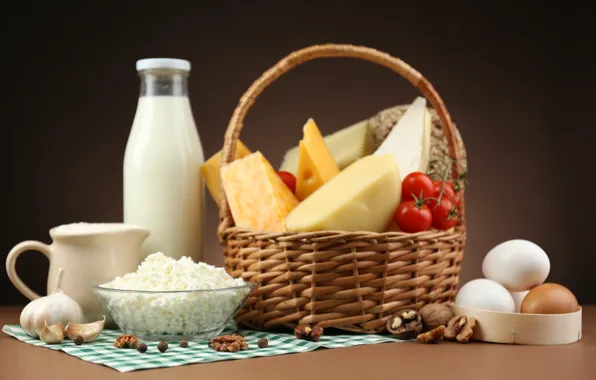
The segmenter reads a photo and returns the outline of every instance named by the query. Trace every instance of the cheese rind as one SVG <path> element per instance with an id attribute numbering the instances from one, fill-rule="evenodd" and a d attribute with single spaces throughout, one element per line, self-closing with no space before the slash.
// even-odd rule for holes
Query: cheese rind
<path id="1" fill-rule="evenodd" d="M 221 150 L 209 158 L 201 167 L 201 174 L 205 181 L 205 184 L 211 196 L 218 206 L 221 198 L 221 188 L 220 171 L 223 154 L 223 150 Z M 235 159 L 243 158 L 252 152 L 238 139 L 235 154 Z"/>
<path id="2" fill-rule="evenodd" d="M 316 124 L 313 119 L 309 119 L 303 128 L 303 138 L 299 144 L 299 157 L 298 168 L 296 176 L 296 195 L 298 199 L 302 201 L 333 177 L 339 173 L 339 169 L 332 156 Z"/>
<path id="3" fill-rule="evenodd" d="M 401 118 L 391 130 L 389 134 L 383 142 L 372 155 L 379 155 L 392 154 L 395 158 L 399 167 L 402 178 L 404 178 L 411 173 L 418 171 L 426 172 L 430 158 L 430 152 L 432 120 L 429 112 L 426 106 L 426 99 L 422 97 L 417 97 Z"/>
<path id="4" fill-rule="evenodd" d="M 348 166 L 357 160 L 372 153 L 373 149 L 373 143 L 372 132 L 369 126 L 368 118 L 324 137 L 324 140 L 331 154 L 339 169 L 341 170 Z M 297 175 L 299 155 L 299 146 L 295 146 L 286 152 L 279 170 L 288 172 Z"/>
<path id="5" fill-rule="evenodd" d="M 227 200 L 236 226 L 272 232 L 281 232 L 286 230 L 285 221 L 287 216 L 298 204 L 298 200 L 282 180 L 259 150 L 222 167 L 221 172 L 222 182 Z"/>
<path id="6" fill-rule="evenodd" d="M 430 164 L 430 152 L 432 143 L 431 139 L 432 129 L 432 116 L 428 107 L 425 107 L 424 125 L 423 140 L 423 144 L 421 156 L 422 156 L 420 167 L 420 171 L 426 172 Z"/>
<path id="7" fill-rule="evenodd" d="M 401 178 L 397 164 L 391 154 L 366 156 L 346 168 L 298 205 L 288 216 L 286 220 L 287 229 L 291 231 L 308 232 L 326 230 L 385 232 L 389 227 L 401 198 Z"/>

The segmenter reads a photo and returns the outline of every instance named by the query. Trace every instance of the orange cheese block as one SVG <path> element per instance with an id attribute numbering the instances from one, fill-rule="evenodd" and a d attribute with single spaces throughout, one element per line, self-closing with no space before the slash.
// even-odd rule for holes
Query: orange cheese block
<path id="1" fill-rule="evenodd" d="M 222 183 L 235 225 L 239 227 L 251 228 L 263 231 L 281 232 L 286 230 L 285 221 L 288 214 L 298 205 L 299 201 L 281 179 L 268 161 L 259 150 L 224 166 L 221 170 Z"/>
<path id="2" fill-rule="evenodd" d="M 316 124 L 312 118 L 307 121 L 303 128 L 303 138 L 299 144 L 299 158 L 297 174 L 296 195 L 300 201 L 305 199 L 311 194 L 332 178 L 339 173 L 339 169 Z"/>
<path id="3" fill-rule="evenodd" d="M 220 171 L 223 154 L 223 150 L 220 150 L 206 161 L 201 167 L 201 173 L 205 181 L 206 186 L 211 196 L 219 206 L 221 195 L 221 188 Z M 235 159 L 241 158 L 251 153 L 249 149 L 238 139 L 235 154 Z"/>

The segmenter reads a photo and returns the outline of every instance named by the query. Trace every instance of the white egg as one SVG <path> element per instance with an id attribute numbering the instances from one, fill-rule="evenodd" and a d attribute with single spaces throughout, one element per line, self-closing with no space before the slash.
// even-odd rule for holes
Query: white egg
<path id="1" fill-rule="evenodd" d="M 550 271 L 550 261 L 544 250 L 534 243 L 526 240 L 518 239 L 514 239 L 501 243 L 490 250 L 483 260 L 482 271 L 485 277 L 499 283 L 511 291 L 516 292 L 525 291 L 543 283 L 546 279 Z"/>
<path id="2" fill-rule="evenodd" d="M 515 304 L 515 312 L 517 313 L 521 312 L 520 311 L 521 304 L 525 295 L 530 291 L 528 290 L 525 291 L 519 292 L 510 292 Z"/>
<path id="3" fill-rule="evenodd" d="M 473 280 L 463 285 L 456 296 L 455 305 L 462 307 L 481 310 L 489 310 L 503 312 L 513 313 L 515 309 L 515 303 L 509 291 L 497 282 L 487 279 L 482 278 Z"/>

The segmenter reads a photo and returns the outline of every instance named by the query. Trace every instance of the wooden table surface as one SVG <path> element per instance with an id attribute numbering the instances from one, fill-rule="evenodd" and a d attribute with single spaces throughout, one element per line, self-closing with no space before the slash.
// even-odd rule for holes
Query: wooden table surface
<path id="1" fill-rule="evenodd" d="M 460 380 L 473 379 L 491 380 L 496 379 L 555 380 L 596 379 L 596 306 L 586 306 L 583 315 L 583 338 L 577 343 L 559 346 L 522 346 L 476 343 L 461 344 L 446 342 L 436 345 L 424 345 L 417 343 L 391 343 L 336 349 L 321 349 L 313 352 L 252 359 L 188 365 L 174 368 L 145 370 L 126 373 L 120 373 L 113 369 L 84 361 L 61 352 L 25 344 L 3 333 L 0 334 L 0 379 L 82 380 L 139 379 L 147 380 L 156 379 L 236 379 L 240 380 L 259 379 L 301 380 L 332 379 L 350 380 L 355 379 L 456 379 Z M 21 307 L 0 308 L 0 324 L 18 324 Z"/>

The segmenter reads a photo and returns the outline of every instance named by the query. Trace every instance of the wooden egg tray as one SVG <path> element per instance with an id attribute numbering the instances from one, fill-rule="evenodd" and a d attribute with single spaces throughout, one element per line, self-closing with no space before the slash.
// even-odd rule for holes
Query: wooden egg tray
<path id="1" fill-rule="evenodd" d="M 474 333 L 471 339 L 477 341 L 509 344 L 532 345 L 558 345 L 574 343 L 580 340 L 582 335 L 582 309 L 574 313 L 564 314 L 530 314 L 497 312 L 464 308 L 452 305 L 452 309 L 455 315 L 460 316 L 474 317 L 477 323 Z"/>

